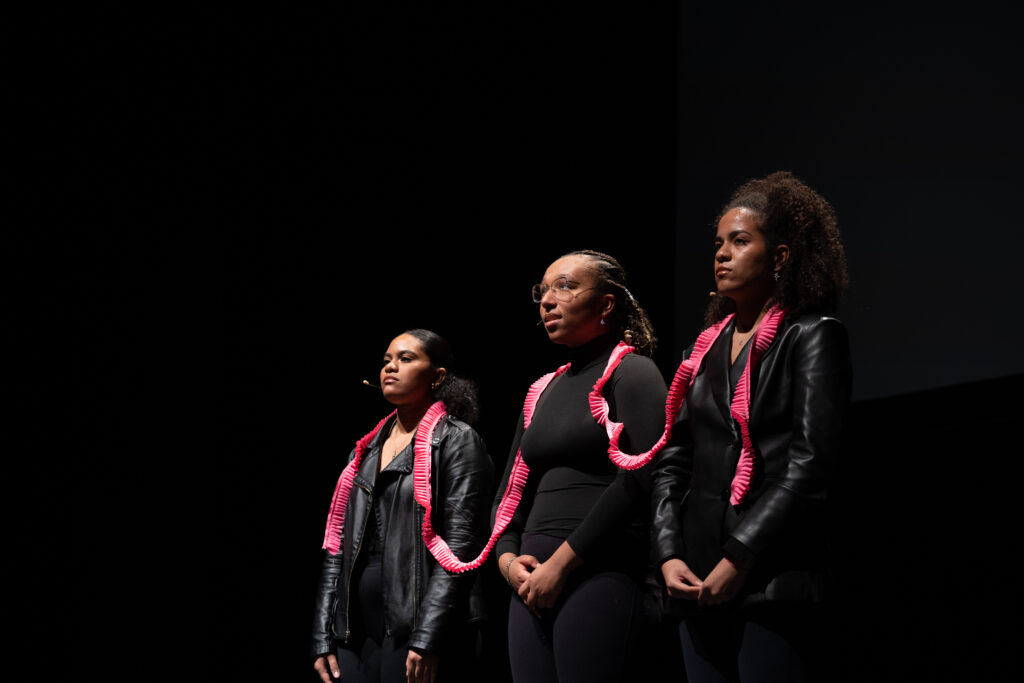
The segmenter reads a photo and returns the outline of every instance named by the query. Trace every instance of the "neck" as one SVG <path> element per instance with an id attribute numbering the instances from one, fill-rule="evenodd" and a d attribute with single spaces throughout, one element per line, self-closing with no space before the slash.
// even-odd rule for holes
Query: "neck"
<path id="1" fill-rule="evenodd" d="M 604 333 L 584 343 L 569 348 L 569 360 L 577 371 L 581 369 L 595 359 L 602 356 L 607 357 L 608 350 L 617 343 L 617 336 L 609 333 Z"/>
<path id="2" fill-rule="evenodd" d="M 428 402 L 409 405 L 397 406 L 397 418 L 396 431 L 400 433 L 409 433 L 415 431 L 422 417 L 433 403 L 433 400 Z"/>
<path id="3" fill-rule="evenodd" d="M 745 333 L 755 329 L 759 324 L 772 304 L 771 298 L 744 302 L 736 302 L 735 328 L 739 333 Z"/>
<path id="4" fill-rule="evenodd" d="M 592 347 L 596 345 L 601 345 L 613 337 L 610 334 L 611 330 L 603 327 L 597 329 L 599 330 L 595 336 L 585 340 L 572 343 L 566 343 L 565 346 L 569 349 L 570 353 L 574 352 L 576 349 Z"/>

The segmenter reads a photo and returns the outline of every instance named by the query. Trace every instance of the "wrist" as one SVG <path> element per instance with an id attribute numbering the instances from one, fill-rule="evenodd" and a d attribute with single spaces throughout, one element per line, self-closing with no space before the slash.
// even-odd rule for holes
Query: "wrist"
<path id="1" fill-rule="evenodd" d="M 552 568 L 564 573 L 570 572 L 582 563 L 582 559 L 575 552 L 567 542 L 563 542 L 546 562 Z"/>
<path id="2" fill-rule="evenodd" d="M 511 589 L 513 588 L 510 576 L 510 571 L 511 565 L 515 560 L 519 556 L 512 554 L 508 559 L 505 564 L 504 572 L 506 580 Z"/>
<path id="3" fill-rule="evenodd" d="M 749 567 L 743 564 L 732 557 L 726 554 L 722 558 L 735 572 L 740 573 L 749 573 Z"/>

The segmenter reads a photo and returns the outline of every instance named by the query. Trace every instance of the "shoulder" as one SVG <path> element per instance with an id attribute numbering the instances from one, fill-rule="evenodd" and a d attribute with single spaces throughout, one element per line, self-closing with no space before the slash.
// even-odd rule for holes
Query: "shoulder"
<path id="1" fill-rule="evenodd" d="M 470 472 L 492 472 L 493 465 L 485 444 L 481 436 L 470 425 L 447 414 L 436 429 L 434 438 L 435 444 L 432 459 L 441 470 L 450 474 Z"/>
<path id="2" fill-rule="evenodd" d="M 834 317 L 812 314 L 805 314 L 784 320 L 773 343 L 786 357 L 797 358 L 801 366 L 816 367 L 850 367 L 850 347 L 847 329 L 841 321 Z"/>
<path id="3" fill-rule="evenodd" d="M 443 430 L 444 435 L 461 435 L 470 432 L 476 434 L 475 430 L 467 423 L 449 414 L 446 414 L 441 424 L 438 425 L 438 431 Z"/>
<path id="4" fill-rule="evenodd" d="M 847 341 L 848 335 L 845 325 L 838 318 L 817 314 L 803 314 L 791 317 L 788 316 L 784 319 L 779 331 L 779 336 L 786 338 L 791 338 L 795 341 L 808 342 L 818 341 L 827 342 Z"/>
<path id="5" fill-rule="evenodd" d="M 474 445 L 478 444 L 482 447 L 483 442 L 478 432 L 468 424 L 450 415 L 446 415 L 436 428 L 434 440 L 444 446 L 467 445 Z"/>
<path id="6" fill-rule="evenodd" d="M 641 388 L 660 387 L 664 389 L 665 381 L 658 367 L 651 358 L 635 353 L 630 353 L 623 357 L 615 371 L 611 380 L 615 386 L 625 388 L 634 387 Z"/>

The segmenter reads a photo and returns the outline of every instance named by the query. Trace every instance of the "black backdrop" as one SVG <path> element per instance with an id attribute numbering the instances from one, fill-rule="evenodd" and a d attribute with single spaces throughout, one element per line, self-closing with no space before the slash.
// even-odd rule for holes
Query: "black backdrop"
<path id="1" fill-rule="evenodd" d="M 27 24 L 17 73 L 28 186 L 26 229 L 13 231 L 12 337 L 20 349 L 11 387 L 21 406 L 11 483 L 30 506 L 15 517 L 14 553 L 30 571 L 15 603 L 26 610 L 27 661 L 58 661 L 127 681 L 183 668 L 194 679 L 307 680 L 306 637 L 326 506 L 345 453 L 387 408 L 360 380 L 374 377 L 380 352 L 396 331 L 427 326 L 451 339 L 464 372 L 479 381 L 484 411 L 479 427 L 500 469 L 526 387 L 563 358 L 538 329 L 526 291 L 556 255 L 580 247 L 609 251 L 623 261 L 662 341 L 655 359 L 667 377 L 696 330 L 706 293 L 709 222 L 733 186 L 754 175 L 788 167 L 834 201 L 849 250 L 852 286 L 841 311 L 853 334 L 856 386 L 840 501 L 836 618 L 838 680 L 1011 678 L 1016 666 L 1002 614 L 1018 609 L 1021 591 L 1011 565 L 1010 502 L 1020 471 L 1011 441 L 1022 367 L 1011 342 L 1022 330 L 1006 304 L 1017 292 L 1012 258 L 1020 222 L 1012 208 L 1020 178 L 1013 18 L 974 6 L 965 14 L 801 8 L 796 2 L 756 9 L 679 6 L 574 9 L 490 3 L 470 8 L 339 8 L 332 11 L 147 13 L 56 10 Z"/>

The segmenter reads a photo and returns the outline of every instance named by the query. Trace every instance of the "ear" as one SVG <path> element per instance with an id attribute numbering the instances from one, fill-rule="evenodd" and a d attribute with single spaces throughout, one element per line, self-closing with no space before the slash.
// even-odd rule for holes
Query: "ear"
<path id="1" fill-rule="evenodd" d="M 773 271 L 776 273 L 783 269 L 788 262 L 790 255 L 790 250 L 788 245 L 783 244 L 776 246 L 773 257 L 774 262 L 773 265 Z"/>
<path id="2" fill-rule="evenodd" d="M 608 317 L 614 309 L 616 302 L 615 296 L 612 294 L 603 294 L 600 300 L 601 304 L 600 312 L 602 317 Z"/>
<path id="3" fill-rule="evenodd" d="M 444 380 L 446 376 L 446 369 L 443 367 L 438 367 L 436 373 L 437 371 L 432 387 L 435 391 L 441 385 Z"/>

